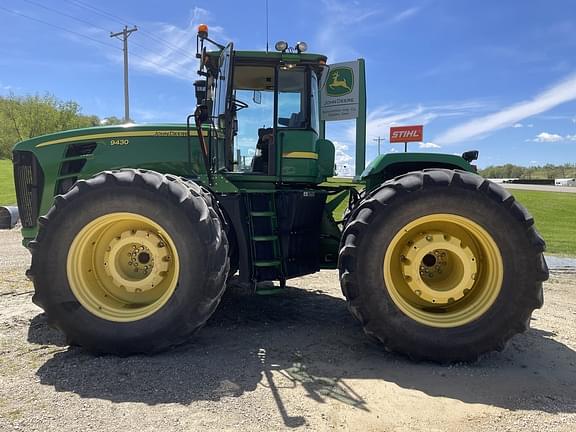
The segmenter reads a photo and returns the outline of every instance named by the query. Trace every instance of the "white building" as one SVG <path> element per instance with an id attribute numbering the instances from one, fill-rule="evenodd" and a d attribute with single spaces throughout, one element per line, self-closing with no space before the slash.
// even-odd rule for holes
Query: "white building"
<path id="1" fill-rule="evenodd" d="M 576 178 L 566 178 L 562 179 L 555 179 L 555 186 L 571 186 L 576 187 Z"/>

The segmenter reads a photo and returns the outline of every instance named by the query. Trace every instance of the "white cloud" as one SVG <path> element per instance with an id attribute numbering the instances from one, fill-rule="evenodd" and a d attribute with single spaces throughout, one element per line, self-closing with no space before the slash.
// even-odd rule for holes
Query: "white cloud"
<path id="1" fill-rule="evenodd" d="M 374 16 L 384 13 L 384 9 L 367 8 L 363 8 L 358 5 L 351 6 L 349 2 L 338 0 L 322 0 L 323 10 L 322 16 L 323 20 L 318 23 L 319 32 L 316 37 L 316 43 L 319 52 L 323 52 L 329 59 L 329 63 L 332 63 L 362 56 L 350 43 L 350 34 L 341 30 L 347 28 L 354 24 L 359 24 Z"/>
<path id="2" fill-rule="evenodd" d="M 354 158 L 348 153 L 349 147 L 348 145 L 337 141 L 333 141 L 335 148 L 335 157 L 336 171 L 338 176 L 353 176 L 355 163 Z"/>
<path id="3" fill-rule="evenodd" d="M 452 118 L 472 115 L 485 110 L 487 106 L 485 102 L 479 101 L 462 101 L 464 102 L 441 104 L 443 105 L 429 105 L 405 106 L 394 108 L 387 106 L 381 106 L 369 112 L 367 116 L 367 137 L 389 137 L 389 127 L 397 125 L 420 124 L 425 125 L 437 119 L 444 118 Z M 351 141 L 355 140 L 355 127 L 353 126 L 347 130 L 347 139 Z M 368 145 L 377 145 L 374 141 L 368 140 Z M 426 128 L 423 133 L 426 137 Z"/>
<path id="4" fill-rule="evenodd" d="M 521 123 L 516 123 L 512 125 L 512 128 L 522 128 L 525 126 Z"/>
<path id="5" fill-rule="evenodd" d="M 576 141 L 576 135 L 569 135 L 563 136 L 559 134 L 544 132 L 539 133 L 534 139 L 529 141 L 545 143 L 561 142 L 570 141 Z"/>
<path id="6" fill-rule="evenodd" d="M 531 100 L 525 101 L 505 108 L 498 112 L 472 120 L 448 130 L 436 138 L 435 141 L 445 144 L 452 144 L 487 135 L 494 131 L 518 122 L 531 116 L 545 112 L 559 105 L 576 99 L 576 75 L 573 75 L 545 91 L 537 95 Z"/>
<path id="7" fill-rule="evenodd" d="M 436 149 L 441 148 L 441 146 L 432 142 L 428 142 L 424 143 L 425 142 L 420 142 L 419 144 L 419 148 L 424 149 Z"/>
<path id="8" fill-rule="evenodd" d="M 140 51 L 139 47 L 134 44 L 132 51 L 135 55 L 131 57 L 131 64 L 137 68 L 158 74 L 172 76 L 190 82 L 197 78 L 196 71 L 198 67 L 198 61 L 190 47 L 195 47 L 198 24 L 210 21 L 210 13 L 204 9 L 196 7 L 192 10 L 190 19 L 187 26 L 182 28 L 166 23 L 153 23 L 146 26 L 147 32 L 156 35 L 155 39 L 146 40 L 146 45 L 150 44 L 153 51 Z M 210 25 L 210 38 L 221 42 L 229 40 L 225 35 L 222 27 L 215 25 Z M 159 38 L 162 43 L 157 43 Z"/>
<path id="9" fill-rule="evenodd" d="M 393 108 L 389 106 L 381 106 L 371 111 L 367 116 L 367 146 L 378 146 L 373 138 L 378 136 L 387 138 L 385 142 L 381 144 L 383 153 L 394 153 L 400 151 L 394 146 L 388 146 L 389 127 L 396 125 L 421 124 L 425 125 L 436 119 L 443 118 L 450 118 L 474 115 L 480 112 L 484 112 L 489 105 L 484 101 L 464 101 L 459 102 L 435 105 L 402 106 Z M 335 121 L 333 127 L 337 129 L 329 132 L 328 136 L 334 137 L 334 141 L 340 143 L 336 152 L 337 164 L 339 159 L 341 165 L 346 164 L 349 168 L 352 176 L 355 159 L 348 154 L 350 146 L 341 143 L 355 143 L 356 135 L 355 125 L 339 124 Z M 439 144 L 435 142 L 420 143 L 426 149 L 440 148 Z M 426 136 L 426 128 L 423 135 Z"/>
<path id="10" fill-rule="evenodd" d="M 393 16 L 389 21 L 391 23 L 398 23 L 407 19 L 419 13 L 421 9 L 420 7 L 411 7 L 400 12 Z"/>
<path id="11" fill-rule="evenodd" d="M 545 132 L 541 132 L 543 133 L 538 134 L 534 141 L 539 142 L 555 142 L 562 141 L 565 139 L 561 136 L 562 135 Z"/>
<path id="12" fill-rule="evenodd" d="M 322 0 L 322 20 L 318 24 L 319 31 L 316 36 L 317 51 L 322 52 L 327 55 L 330 63 L 361 57 L 362 53 L 353 46 L 352 37 L 360 31 L 381 31 L 384 26 L 391 26 L 404 21 L 416 15 L 421 11 L 422 7 L 411 7 L 394 13 L 385 7 L 365 7 L 358 3 L 342 0 Z M 373 17 L 378 17 L 377 26 L 361 25 L 357 24 L 366 24 Z M 342 30 L 350 27 L 355 25 L 356 31 L 352 34 Z M 377 33 L 370 36 L 378 36 Z"/>

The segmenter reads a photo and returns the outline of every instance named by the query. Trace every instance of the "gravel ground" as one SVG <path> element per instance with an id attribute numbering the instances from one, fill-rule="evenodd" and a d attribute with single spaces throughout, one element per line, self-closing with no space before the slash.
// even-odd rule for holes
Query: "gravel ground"
<path id="1" fill-rule="evenodd" d="M 97 430 L 149 431 L 166 430 L 277 430 L 448 431 L 572 431 L 576 430 L 576 275 L 570 270 L 556 270 L 545 287 L 546 305 L 533 317 L 532 330 L 514 338 L 504 352 L 486 356 L 477 363 L 446 366 L 414 362 L 386 352 L 366 338 L 347 311 L 339 290 L 336 271 L 325 271 L 289 282 L 291 289 L 272 296 L 251 296 L 229 293 L 208 325 L 189 344 L 160 355 L 123 358 L 91 355 L 78 348 L 67 348 L 60 333 L 48 327 L 40 309 L 31 303 L 32 286 L 23 274 L 29 263 L 28 253 L 20 245 L 20 233 L 14 231 L 0 231 L 0 385 L 0 430 L 82 431 Z"/>

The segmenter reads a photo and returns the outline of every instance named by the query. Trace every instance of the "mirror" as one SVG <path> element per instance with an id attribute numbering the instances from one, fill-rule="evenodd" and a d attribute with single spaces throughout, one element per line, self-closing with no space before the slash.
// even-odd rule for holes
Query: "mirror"
<path id="1" fill-rule="evenodd" d="M 254 90 L 252 99 L 255 104 L 261 104 L 262 102 L 262 95 L 261 91 L 257 90 Z"/>

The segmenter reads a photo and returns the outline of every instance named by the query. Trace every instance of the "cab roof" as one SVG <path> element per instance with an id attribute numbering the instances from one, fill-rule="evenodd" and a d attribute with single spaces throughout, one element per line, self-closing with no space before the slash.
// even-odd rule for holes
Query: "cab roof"
<path id="1" fill-rule="evenodd" d="M 238 51 L 234 50 L 234 59 L 235 63 L 246 64 L 252 64 L 256 63 L 261 64 L 276 64 L 282 62 L 293 63 L 303 65 L 307 64 L 312 65 L 322 66 L 326 64 L 327 58 L 325 55 L 309 53 L 299 53 L 271 51 Z M 216 61 L 222 51 L 209 51 L 204 54 L 209 57 L 210 66 L 215 66 L 217 65 Z"/>

